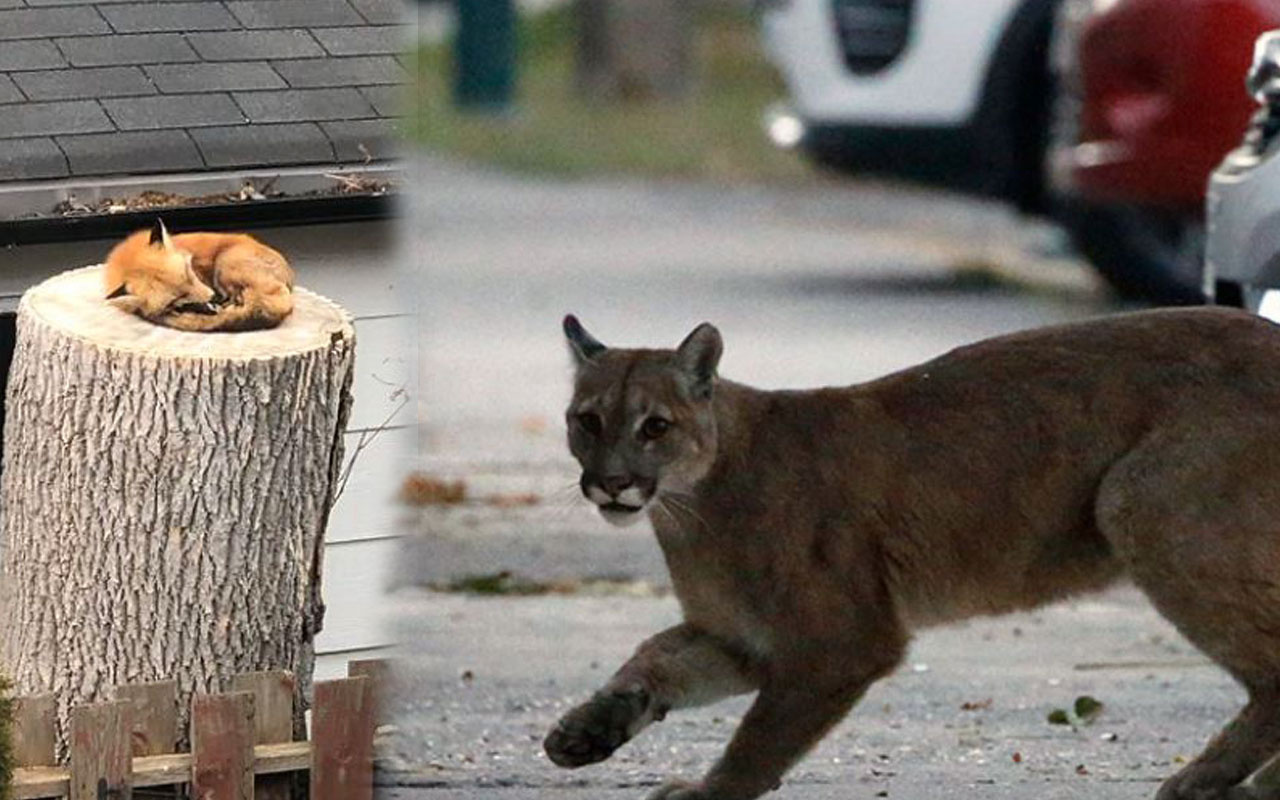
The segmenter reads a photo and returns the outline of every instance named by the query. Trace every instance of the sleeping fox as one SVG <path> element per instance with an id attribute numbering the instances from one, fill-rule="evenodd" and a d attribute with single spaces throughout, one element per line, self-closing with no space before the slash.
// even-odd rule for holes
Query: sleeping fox
<path id="1" fill-rule="evenodd" d="M 292 310 L 293 271 L 280 253 L 245 234 L 197 233 L 170 235 L 159 218 L 151 229 L 139 230 L 114 247 L 107 258 L 104 270 L 105 292 L 108 302 L 157 324 L 185 331 L 245 331 L 276 327 Z"/>

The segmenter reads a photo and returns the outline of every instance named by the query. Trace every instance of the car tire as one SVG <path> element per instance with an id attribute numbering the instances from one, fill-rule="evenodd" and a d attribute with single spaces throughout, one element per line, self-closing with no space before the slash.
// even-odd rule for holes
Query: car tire
<path id="1" fill-rule="evenodd" d="M 1121 205 L 1102 205 L 1074 199 L 1057 199 L 1055 216 L 1067 231 L 1077 249 L 1122 298 L 1164 305 L 1194 305 L 1206 303 L 1201 283 L 1204 252 L 1204 227 L 1202 222 L 1169 212 Z"/>

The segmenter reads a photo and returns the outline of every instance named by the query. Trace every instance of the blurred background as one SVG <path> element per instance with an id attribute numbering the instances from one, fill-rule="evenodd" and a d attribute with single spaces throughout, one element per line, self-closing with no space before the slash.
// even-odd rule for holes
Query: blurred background
<path id="1" fill-rule="evenodd" d="M 559 320 L 571 311 L 606 345 L 672 347 L 700 321 L 715 322 L 726 340 L 721 375 L 769 389 L 865 381 L 989 335 L 1149 306 L 1221 303 L 1257 308 L 1277 268 L 1280 238 L 1260 235 L 1280 186 L 1267 171 L 1276 125 L 1266 69 L 1245 89 L 1256 38 L 1280 23 L 1280 2 L 1221 0 L 432 0 L 418 4 L 418 45 L 405 132 L 414 144 L 407 201 L 422 330 L 418 469 L 402 490 L 413 522 L 393 564 L 394 614 L 411 684 L 383 776 L 388 798 L 636 798 L 667 773 L 699 774 L 721 749 L 744 705 L 726 703 L 651 730 L 604 765 L 569 774 L 551 767 L 539 742 L 556 717 L 599 685 L 641 638 L 679 619 L 659 550 L 645 527 L 608 528 L 580 497 L 561 418 L 572 378 Z M 1029 797 L 1131 798 L 1146 797 L 1240 700 L 1235 690 L 1128 589 L 1084 602 L 921 639 L 908 667 L 876 686 L 855 715 L 794 773 L 778 797 L 946 796 Z M 1043 710 L 1090 690 L 1127 709 L 1109 722 L 1111 738 L 1045 726 Z M 1229 202 L 1243 248 L 1215 265 L 1205 197 L 1213 184 Z M 1155 664 L 1149 671 L 1078 669 L 1082 664 Z M 988 688 L 1000 698 L 973 714 Z"/>

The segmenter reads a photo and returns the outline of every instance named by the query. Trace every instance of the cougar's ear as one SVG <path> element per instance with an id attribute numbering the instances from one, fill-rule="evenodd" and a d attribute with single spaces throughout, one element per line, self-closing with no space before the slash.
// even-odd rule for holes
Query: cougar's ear
<path id="1" fill-rule="evenodd" d="M 576 365 L 580 366 L 593 360 L 608 348 L 589 334 L 574 315 L 570 314 L 563 319 L 563 329 L 569 344 Z"/>
<path id="2" fill-rule="evenodd" d="M 106 296 L 106 299 L 110 300 L 120 298 L 130 294 L 126 285 L 122 283 L 120 286 Z"/>
<path id="3" fill-rule="evenodd" d="M 166 227 L 161 219 L 157 217 L 151 229 L 150 234 L 149 244 L 153 246 L 161 246 L 167 248 L 171 247 L 171 242 L 169 234 Z"/>
<path id="4" fill-rule="evenodd" d="M 676 360 L 679 367 L 692 377 L 695 396 L 702 398 L 710 396 L 712 384 L 723 349 L 722 339 L 718 330 L 712 325 L 704 322 L 692 331 L 676 349 Z"/>

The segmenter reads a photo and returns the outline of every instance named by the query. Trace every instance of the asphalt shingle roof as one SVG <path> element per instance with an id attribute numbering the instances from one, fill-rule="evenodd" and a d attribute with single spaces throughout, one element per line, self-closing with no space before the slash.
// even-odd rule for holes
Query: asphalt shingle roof
<path id="1" fill-rule="evenodd" d="M 312 164 L 359 163 L 391 159 L 408 36 L 405 0 L 0 0 L 0 181 Z"/>

